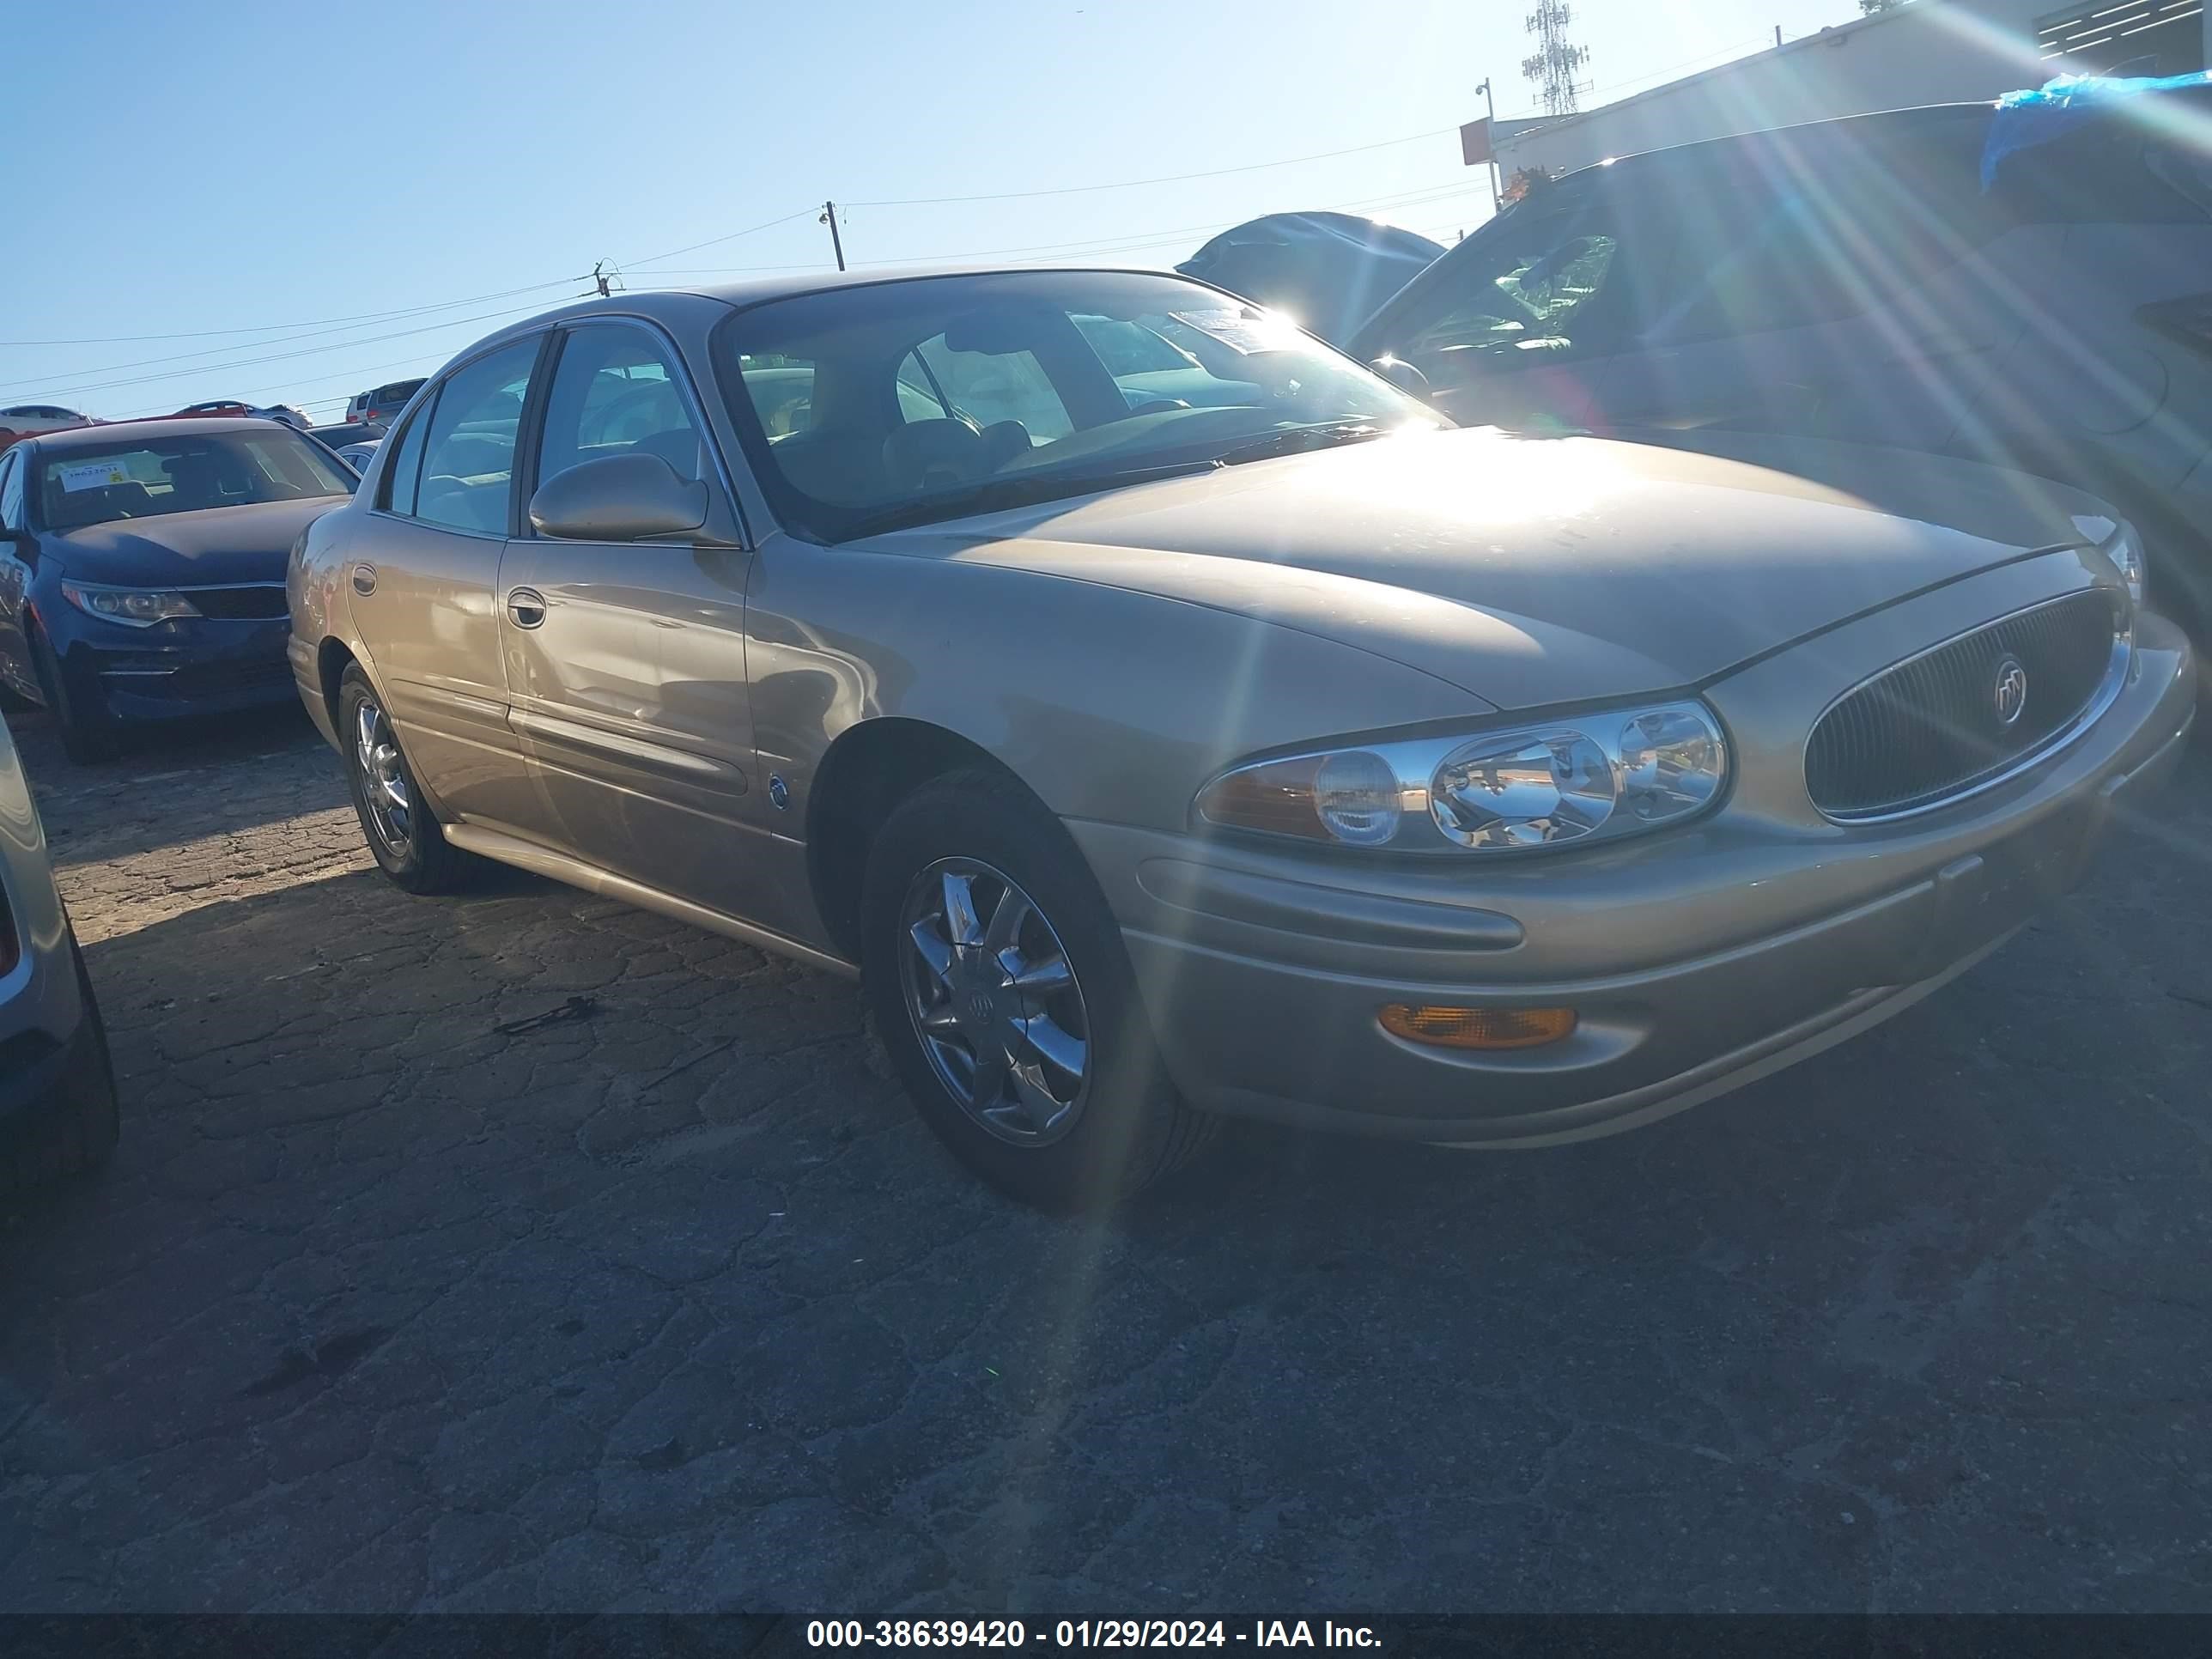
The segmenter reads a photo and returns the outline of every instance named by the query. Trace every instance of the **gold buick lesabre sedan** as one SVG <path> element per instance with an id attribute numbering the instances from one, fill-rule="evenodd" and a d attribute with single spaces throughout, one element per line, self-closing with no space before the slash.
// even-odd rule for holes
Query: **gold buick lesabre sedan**
<path id="1" fill-rule="evenodd" d="M 1896 1012 L 1975 963 L 2075 878 L 2115 811 L 2178 757 L 2195 710 L 2188 645 L 2143 604 L 2144 559 L 2128 527 L 2094 498 L 2007 472 L 1882 451 L 1733 438 L 1692 453 L 1601 439 L 1451 430 L 1400 386 L 1219 290 L 1158 273 L 1032 270 L 799 281 L 599 299 L 505 330 L 465 352 L 414 396 L 351 502 L 316 520 L 293 552 L 290 655 L 307 708 L 342 755 L 374 856 L 410 892 L 452 887 L 482 858 L 523 866 L 862 979 L 880 1034 L 931 1128 L 985 1178 L 1048 1206 L 1108 1202 L 1188 1156 L 1224 1112 L 1484 1147 L 1559 1142 L 1642 1124 L 1798 1060 Z"/>

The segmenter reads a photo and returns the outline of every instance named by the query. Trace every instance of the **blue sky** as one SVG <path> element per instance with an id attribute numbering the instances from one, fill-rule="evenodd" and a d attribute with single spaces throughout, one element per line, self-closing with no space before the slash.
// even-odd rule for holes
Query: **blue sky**
<path id="1" fill-rule="evenodd" d="M 1191 6 L 1187 0 L 817 0 L 808 4 L 740 4 L 732 0 L 393 0 L 344 7 L 264 0 L 72 2 L 19 9 L 9 21 L 8 124 L 19 163 L 3 258 L 9 288 L 0 325 L 0 404 L 53 400 L 113 418 L 222 396 L 301 403 L 322 419 L 355 390 L 430 368 L 507 318 L 561 302 L 597 259 L 618 264 L 630 287 L 732 279 L 741 267 L 826 265 L 829 239 L 810 208 L 836 198 L 854 262 L 963 258 L 1171 265 L 1218 228 L 1267 210 L 1350 206 L 1449 240 L 1489 210 L 1481 170 L 1462 167 L 1450 128 L 1481 111 L 1474 87 L 1494 76 L 1500 115 L 1529 111 L 1522 0 L 1278 0 L 1265 8 Z M 1579 0 L 1577 21 L 1599 102 L 1856 13 L 1852 0 Z"/>

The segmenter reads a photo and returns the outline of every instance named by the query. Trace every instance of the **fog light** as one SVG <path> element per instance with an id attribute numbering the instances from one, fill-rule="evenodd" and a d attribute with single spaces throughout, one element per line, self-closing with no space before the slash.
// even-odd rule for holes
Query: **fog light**
<path id="1" fill-rule="evenodd" d="M 1562 1040 L 1576 1029 L 1577 1017 L 1571 1008 L 1491 1009 L 1389 1004 L 1379 1010 L 1379 1022 L 1386 1031 L 1414 1042 L 1449 1048 L 1493 1050 L 1532 1048 Z"/>

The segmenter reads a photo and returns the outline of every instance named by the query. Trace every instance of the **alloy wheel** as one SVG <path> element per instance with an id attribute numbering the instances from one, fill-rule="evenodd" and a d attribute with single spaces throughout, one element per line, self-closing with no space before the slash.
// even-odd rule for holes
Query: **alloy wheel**
<path id="1" fill-rule="evenodd" d="M 1029 1148 L 1051 1144 L 1075 1127 L 1088 1098 L 1093 1036 L 1083 993 L 1057 932 L 1035 899 L 1003 872 L 979 860 L 955 857 L 933 863 L 914 878 L 902 908 L 901 981 L 907 1011 L 935 1073 L 971 1120 L 1000 1141 Z"/>
<path id="2" fill-rule="evenodd" d="M 355 759 L 371 830 L 387 852 L 396 858 L 404 859 L 412 845 L 412 809 L 407 780 L 395 739 L 381 708 L 372 697 L 361 699 L 356 710 Z"/>

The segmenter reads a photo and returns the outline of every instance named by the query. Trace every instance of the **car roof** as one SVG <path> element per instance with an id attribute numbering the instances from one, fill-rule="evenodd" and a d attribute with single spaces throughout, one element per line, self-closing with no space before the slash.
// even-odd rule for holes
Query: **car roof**
<path id="1" fill-rule="evenodd" d="M 1698 140 L 1624 155 L 1574 170 L 1561 178 L 1578 178 L 1604 168 L 1626 167 L 1638 171 L 1656 165 L 1720 164 L 1735 159 L 1783 149 L 1798 164 L 1816 158 L 1821 145 L 1862 147 L 1886 144 L 1986 125 L 1996 108 L 1995 100 L 1931 105 L 1838 117 Z M 2202 111 L 2212 105 L 2212 94 L 2203 88 L 2181 88 L 2145 92 L 2094 106 L 2096 115 L 2142 119 L 2153 109 L 2185 107 Z"/>
<path id="2" fill-rule="evenodd" d="M 724 283 L 623 291 L 606 296 L 590 296 L 515 322 L 473 343 L 460 355 L 471 357 L 494 342 L 535 331 L 552 324 L 586 320 L 596 315 L 643 317 L 670 323 L 687 315 L 696 320 L 702 305 L 742 309 L 764 302 L 823 292 L 929 279 L 1010 276 L 1027 276 L 1121 275 L 1142 276 L 1222 293 L 1214 285 L 1169 270 L 1127 266 L 1014 266 L 975 264 L 969 264 L 892 266 L 865 271 L 811 271 Z"/>
<path id="3" fill-rule="evenodd" d="M 1808 149 L 1826 144 L 1860 145 L 1930 133 L 1970 123 L 1986 123 L 1995 105 L 1984 102 L 1946 104 L 1839 117 L 1698 140 L 1608 159 L 1563 175 L 1568 179 L 1624 166 L 1637 170 L 1659 164 L 1695 164 L 1786 148 L 1801 158 Z"/>
<path id="4" fill-rule="evenodd" d="M 212 417 L 162 418 L 119 422 L 41 434 L 33 441 L 42 453 L 109 447 L 120 441 L 213 434 L 230 432 L 264 434 L 282 424 L 264 418 Z"/>

